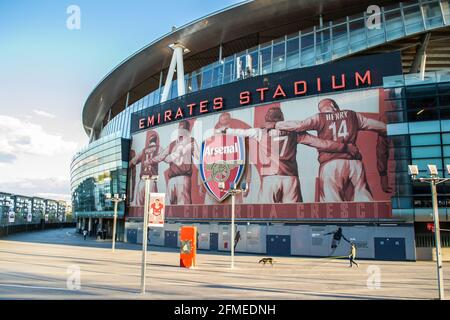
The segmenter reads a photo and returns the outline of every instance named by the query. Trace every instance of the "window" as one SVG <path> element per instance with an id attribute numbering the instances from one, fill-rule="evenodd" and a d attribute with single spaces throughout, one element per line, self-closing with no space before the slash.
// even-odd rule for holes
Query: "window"
<path id="1" fill-rule="evenodd" d="M 287 69 L 291 69 L 298 68 L 299 66 L 299 37 L 288 40 L 286 46 L 286 67 Z"/>
<path id="2" fill-rule="evenodd" d="M 272 72 L 276 72 L 280 71 L 285 70 L 286 66 L 285 55 L 285 41 L 280 43 L 273 46 L 273 61 Z"/>
<path id="3" fill-rule="evenodd" d="M 268 47 L 263 49 L 262 48 L 260 52 L 261 68 L 261 74 L 267 74 L 272 72 L 272 64 L 271 66 L 272 58 L 272 47 L 270 46 Z"/>

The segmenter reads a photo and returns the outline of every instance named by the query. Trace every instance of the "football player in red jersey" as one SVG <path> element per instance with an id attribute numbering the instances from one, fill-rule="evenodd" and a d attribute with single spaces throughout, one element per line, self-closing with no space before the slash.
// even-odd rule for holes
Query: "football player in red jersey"
<path id="1" fill-rule="evenodd" d="M 301 193 L 298 172 L 298 167 L 296 158 L 297 152 L 297 144 L 301 143 L 316 148 L 320 151 L 335 152 L 344 153 L 359 154 L 358 149 L 354 145 L 321 139 L 304 132 L 300 133 L 295 132 L 281 131 L 273 128 L 277 122 L 284 120 L 284 115 L 279 107 L 272 107 L 267 112 L 265 116 L 265 124 L 262 128 L 240 129 L 224 129 L 221 133 L 226 134 L 249 137 L 257 140 L 261 165 L 259 169 L 262 178 L 261 185 L 261 189 L 259 203 L 294 203 L 303 201 Z"/>
<path id="2" fill-rule="evenodd" d="M 192 177 L 194 161 L 198 164 L 199 154 L 199 149 L 197 143 L 193 137 L 191 137 L 190 127 L 190 123 L 185 120 L 179 121 L 177 138 L 171 142 L 169 146 L 158 155 L 151 159 L 152 163 L 157 166 L 159 162 L 164 161 L 170 164 L 167 172 L 168 180 L 168 188 L 167 188 L 170 204 L 191 204 L 191 177 Z"/>
<path id="3" fill-rule="evenodd" d="M 373 131 L 378 133 L 377 154 L 377 165 L 381 180 L 381 185 L 384 192 L 391 192 L 387 181 L 387 133 L 386 124 L 380 121 L 368 118 L 352 110 L 341 110 L 336 102 L 332 99 L 327 98 L 320 101 L 318 105 L 319 113 L 302 121 L 284 121 L 276 123 L 275 128 L 283 131 L 300 133 L 310 130 L 316 130 L 319 138 L 332 141 L 355 145 L 359 131 Z M 360 201 L 364 202 L 373 201 L 373 197 L 367 181 L 365 170 L 361 157 L 356 157 L 350 153 L 340 152 L 329 152 L 325 150 L 319 150 L 319 159 L 320 167 L 319 171 L 320 197 L 320 202 Z"/>
<path id="4" fill-rule="evenodd" d="M 150 212 L 155 216 L 160 216 L 164 207 L 165 206 L 161 203 L 159 198 L 155 198 L 154 203 L 150 204 L 152 205 L 150 206 L 152 211 Z"/>
<path id="5" fill-rule="evenodd" d="M 160 151 L 160 145 L 159 136 L 157 132 L 153 130 L 149 130 L 146 135 L 146 140 L 144 148 L 142 152 L 138 155 L 131 159 L 129 163 L 131 171 L 135 173 L 135 168 L 137 164 L 141 163 L 140 176 L 137 188 L 135 188 L 136 194 L 132 197 L 135 202 L 137 200 L 139 206 L 144 205 L 145 201 L 145 183 L 142 177 L 145 176 L 151 176 L 158 175 L 158 164 L 153 163 L 152 160 Z M 156 181 L 152 181 L 150 185 L 150 192 L 157 192 L 157 186 Z"/>

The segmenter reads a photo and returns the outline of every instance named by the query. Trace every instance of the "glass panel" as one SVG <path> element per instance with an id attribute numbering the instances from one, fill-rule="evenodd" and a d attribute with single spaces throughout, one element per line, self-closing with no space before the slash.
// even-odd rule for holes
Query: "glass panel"
<path id="1" fill-rule="evenodd" d="M 258 51 L 252 51 L 254 52 L 249 52 L 249 53 L 246 58 L 247 70 L 246 69 L 247 75 L 247 77 L 255 76 L 259 74 L 259 66 Z"/>
<path id="2" fill-rule="evenodd" d="M 350 30 L 350 49 L 353 51 L 357 51 L 366 48 L 366 43 L 367 41 L 366 36 L 366 31 L 364 18 L 362 18 L 355 21 L 351 21 L 349 24 Z"/>
<path id="3" fill-rule="evenodd" d="M 246 58 L 245 54 L 238 54 L 236 58 L 236 79 L 241 79 L 245 78 L 246 64 Z"/>
<path id="4" fill-rule="evenodd" d="M 267 74 L 272 72 L 271 67 L 272 49 L 271 45 L 270 47 L 263 49 L 260 52 L 261 73 L 262 74 Z"/>
<path id="5" fill-rule="evenodd" d="M 404 36 L 404 27 L 400 9 L 396 9 L 385 13 L 386 26 L 387 40 L 390 40 L 399 38 L 403 36 Z"/>
<path id="6" fill-rule="evenodd" d="M 435 132 L 439 132 L 440 130 L 440 126 L 439 121 L 423 121 L 421 122 L 417 122 L 409 123 L 409 129 L 410 133 L 418 133 Z"/>
<path id="7" fill-rule="evenodd" d="M 213 79 L 212 86 L 218 86 L 222 84 L 223 78 L 223 65 L 220 63 L 219 63 L 214 67 L 213 72 Z"/>
<path id="8" fill-rule="evenodd" d="M 287 69 L 291 69 L 298 68 L 299 66 L 299 39 L 298 37 L 287 41 L 287 52 L 286 57 Z"/>
<path id="9" fill-rule="evenodd" d="M 450 144 L 450 133 L 446 133 L 442 134 L 442 143 L 445 144 Z"/>
<path id="10" fill-rule="evenodd" d="M 202 73 L 202 89 L 210 88 L 212 84 L 212 70 L 210 69 L 206 70 L 205 69 Z"/>
<path id="11" fill-rule="evenodd" d="M 285 70 L 286 66 L 285 55 L 285 42 L 282 42 L 278 44 L 273 46 L 273 61 L 272 72 L 276 72 L 280 71 Z"/>
<path id="12" fill-rule="evenodd" d="M 223 83 L 225 84 L 230 82 L 233 81 L 234 75 L 235 63 L 234 59 L 230 58 L 232 59 L 225 59 L 224 68 L 224 78 Z"/>
<path id="13" fill-rule="evenodd" d="M 419 146 L 436 145 L 440 145 L 441 143 L 440 134 L 425 134 L 421 135 L 412 135 L 410 136 L 411 140 L 411 146 Z"/>
<path id="14" fill-rule="evenodd" d="M 318 62 L 323 62 L 331 60 L 330 41 L 330 28 L 326 28 L 322 30 L 317 32 L 316 40 L 317 42 L 317 47 L 316 51 L 318 60 Z"/>
<path id="15" fill-rule="evenodd" d="M 423 5 L 423 10 L 425 18 L 426 28 L 433 28 L 438 27 L 443 25 L 441 9 L 438 1 L 434 2 L 433 2 Z"/>
<path id="16" fill-rule="evenodd" d="M 410 34 L 422 31 L 424 30 L 424 26 L 420 7 L 419 5 L 413 5 L 415 6 L 411 6 L 404 9 L 404 12 L 405 26 L 407 34 Z"/>
<path id="17" fill-rule="evenodd" d="M 441 1 L 441 6 L 443 11 L 445 23 L 446 25 L 450 24 L 450 1 L 446 0 L 445 1 Z"/>
<path id="18" fill-rule="evenodd" d="M 424 158 L 441 157 L 441 147 L 439 146 L 435 146 L 433 147 L 412 147 L 411 150 L 411 157 L 414 158 Z"/>
<path id="19" fill-rule="evenodd" d="M 332 30 L 333 42 L 333 57 L 339 57 L 344 55 L 347 54 L 348 50 L 348 43 L 347 24 L 341 24 L 337 26 L 334 26 Z"/>
<path id="20" fill-rule="evenodd" d="M 314 42 L 314 33 L 310 33 L 301 36 L 301 66 L 309 66 L 315 64 Z"/>

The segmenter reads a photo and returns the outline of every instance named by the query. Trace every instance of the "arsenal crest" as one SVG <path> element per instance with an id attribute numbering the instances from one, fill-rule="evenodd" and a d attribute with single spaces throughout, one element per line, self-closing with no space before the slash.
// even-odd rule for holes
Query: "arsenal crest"
<path id="1" fill-rule="evenodd" d="M 245 161 L 245 141 L 243 137 L 227 135 L 215 135 L 202 142 L 200 161 L 200 173 L 205 186 L 209 193 L 215 197 L 220 202 L 224 200 L 229 194 L 230 185 L 233 183 L 237 185 L 243 174 Z"/>

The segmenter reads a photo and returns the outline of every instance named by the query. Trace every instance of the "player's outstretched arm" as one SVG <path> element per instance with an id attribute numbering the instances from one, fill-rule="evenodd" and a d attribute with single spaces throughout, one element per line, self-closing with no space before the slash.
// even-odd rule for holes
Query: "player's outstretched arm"
<path id="1" fill-rule="evenodd" d="M 162 151 L 157 155 L 153 158 L 151 160 L 152 162 L 157 163 L 162 162 L 160 161 L 171 162 L 169 158 L 169 152 L 170 146 L 168 147 Z"/>
<path id="2" fill-rule="evenodd" d="M 275 124 L 275 129 L 277 129 L 283 131 L 298 132 L 302 132 L 312 130 L 318 130 L 320 125 L 320 120 L 319 113 L 315 115 L 310 117 L 304 120 L 298 121 L 280 121 Z"/>
<path id="3" fill-rule="evenodd" d="M 298 143 L 304 144 L 316 148 L 320 151 L 338 153 L 345 153 L 349 151 L 349 149 L 346 144 L 329 140 L 325 140 L 309 134 L 307 133 L 303 133 L 298 135 Z"/>
<path id="4" fill-rule="evenodd" d="M 262 134 L 262 130 L 259 128 L 239 129 L 228 128 L 220 130 L 220 133 L 225 134 L 239 136 L 247 137 L 256 139 L 259 141 L 261 138 Z"/>
<path id="5" fill-rule="evenodd" d="M 365 117 L 359 113 L 357 113 L 358 123 L 358 128 L 359 130 L 368 131 L 372 131 L 376 132 L 381 135 L 386 136 L 387 134 L 387 128 L 385 123 L 381 121 Z"/>

